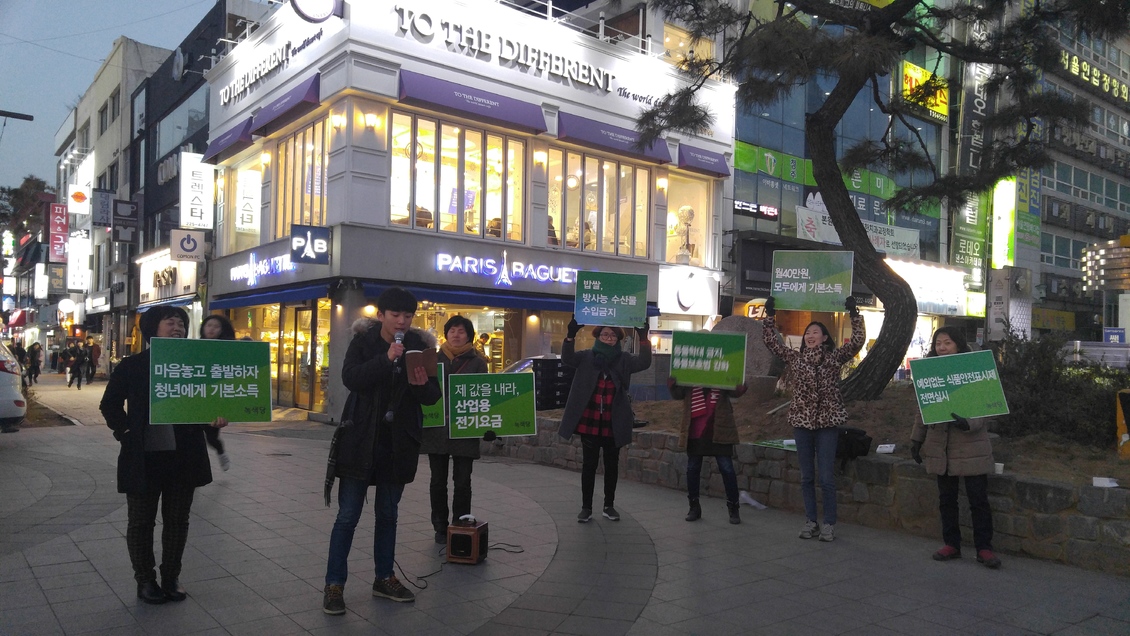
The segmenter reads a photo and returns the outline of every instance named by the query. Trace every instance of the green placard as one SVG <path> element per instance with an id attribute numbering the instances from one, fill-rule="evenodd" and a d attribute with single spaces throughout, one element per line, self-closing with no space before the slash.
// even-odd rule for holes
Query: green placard
<path id="1" fill-rule="evenodd" d="M 629 327 L 643 327 L 647 319 L 647 296 L 648 276 L 641 274 L 626 274 L 607 272 L 579 271 L 577 276 L 574 312 L 578 323 L 583 325 Z"/>
<path id="2" fill-rule="evenodd" d="M 1007 414 L 1009 411 L 992 352 L 987 351 L 933 357 L 909 361 L 921 415 L 925 424 L 953 421 L 951 412 L 965 418 L 983 417 Z"/>
<path id="3" fill-rule="evenodd" d="M 434 404 L 430 405 L 422 405 L 423 419 L 422 428 L 436 428 L 446 426 L 446 413 L 445 402 L 446 404 L 445 371 L 446 365 L 442 363 L 437 365 L 437 379 L 441 392 L 441 399 Z"/>
<path id="4" fill-rule="evenodd" d="M 853 253 L 845 251 L 791 251 L 779 250 L 774 252 L 771 291 L 777 309 L 830 312 L 844 311 L 844 303 L 852 288 Z"/>
<path id="5" fill-rule="evenodd" d="M 719 332 L 697 332 L 675 331 L 672 336 L 671 367 L 670 374 L 680 385 L 732 389 L 744 383 L 747 334 L 743 333 Z"/>
<path id="6" fill-rule="evenodd" d="M 166 338 L 152 338 L 150 365 L 150 424 L 210 423 L 219 416 L 231 422 L 270 422 L 272 414 L 269 343 L 263 342 Z"/>
<path id="7" fill-rule="evenodd" d="M 511 373 L 499 374 L 480 373 L 476 374 L 452 374 L 448 380 L 450 439 L 480 438 L 489 430 L 493 430 L 498 437 L 530 435 L 536 434 L 536 405 L 533 373 Z"/>

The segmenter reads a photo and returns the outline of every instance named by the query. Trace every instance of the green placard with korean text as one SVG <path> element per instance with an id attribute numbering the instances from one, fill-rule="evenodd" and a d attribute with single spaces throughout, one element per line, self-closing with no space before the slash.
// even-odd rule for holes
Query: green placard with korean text
<path id="1" fill-rule="evenodd" d="M 218 417 L 226 418 L 230 422 L 270 422 L 272 414 L 269 344 L 264 342 L 167 338 L 152 338 L 150 345 L 150 424 L 210 423 Z"/>
<path id="2" fill-rule="evenodd" d="M 479 373 L 475 374 L 452 374 L 448 380 L 448 416 L 450 423 L 450 439 L 480 438 L 488 431 L 493 431 L 498 437 L 536 435 L 536 411 L 534 373 L 505 373 L 499 374 Z"/>
<path id="3" fill-rule="evenodd" d="M 743 333 L 719 332 L 697 332 L 675 331 L 672 336 L 671 370 L 670 374 L 680 385 L 732 389 L 744 383 L 747 334 Z"/>
<path id="4" fill-rule="evenodd" d="M 648 275 L 605 272 L 579 271 L 577 277 L 574 314 L 578 323 L 583 325 L 628 327 L 632 328 L 645 326 L 647 318 L 647 293 Z"/>
<path id="5" fill-rule="evenodd" d="M 984 417 L 1007 414 L 1009 411 L 992 352 L 988 351 L 974 352 L 911 360 L 910 367 L 921 415 L 925 424 L 953 421 L 952 412 L 964 418 Z"/>
<path id="6" fill-rule="evenodd" d="M 845 299 L 852 293 L 853 252 L 844 251 L 791 251 L 779 250 L 774 252 L 771 291 L 777 309 L 828 312 L 843 312 Z"/>
<path id="7" fill-rule="evenodd" d="M 437 365 L 437 380 L 442 394 L 441 399 L 432 405 L 422 405 L 423 419 L 422 428 L 436 428 L 446 426 L 446 400 L 447 390 L 445 384 L 445 373 L 446 365 L 441 363 Z"/>

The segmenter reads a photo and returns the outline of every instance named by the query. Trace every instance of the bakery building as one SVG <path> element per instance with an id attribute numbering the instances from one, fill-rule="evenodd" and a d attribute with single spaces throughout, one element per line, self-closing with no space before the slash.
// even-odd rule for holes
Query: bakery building
<path id="1" fill-rule="evenodd" d="M 318 13 L 309 1 L 282 7 L 210 71 L 210 138 L 202 161 L 215 167 L 215 238 L 208 276 L 206 311 L 227 311 L 240 335 L 271 343 L 278 404 L 334 414 L 346 397 L 337 378 L 355 318 L 375 314 L 375 298 L 390 285 L 406 286 L 421 302 L 415 326 L 439 332 L 450 315 L 465 314 L 487 338 L 483 347 L 494 371 L 527 357 L 557 352 L 571 314 L 576 273 L 584 269 L 649 275 L 648 307 L 656 330 L 687 324 L 696 329 L 717 311 L 721 235 L 726 228 L 733 122 L 733 85 L 709 81 L 699 94 L 716 115 L 715 127 L 701 135 L 673 135 L 642 148 L 633 124 L 642 107 L 680 86 L 675 67 L 650 51 L 646 31 L 663 32 L 665 26 L 640 7 L 637 34 L 604 39 L 500 2 L 353 2 L 346 0 Z M 668 279 L 687 289 L 666 299 L 660 283 Z"/>

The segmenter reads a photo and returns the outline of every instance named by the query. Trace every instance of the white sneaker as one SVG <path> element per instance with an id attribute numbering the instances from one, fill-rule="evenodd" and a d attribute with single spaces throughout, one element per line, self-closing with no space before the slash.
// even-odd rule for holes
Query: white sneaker
<path id="1" fill-rule="evenodd" d="M 820 526 L 819 540 L 823 542 L 832 542 L 834 539 L 834 525 L 825 523 Z"/>
<path id="2" fill-rule="evenodd" d="M 815 537 L 819 532 L 818 524 L 814 521 L 808 520 L 798 535 L 802 539 L 810 539 Z"/>
<path id="3" fill-rule="evenodd" d="M 221 468 L 225 472 L 229 470 L 230 466 L 230 458 L 226 453 L 222 453 L 218 455 Z"/>

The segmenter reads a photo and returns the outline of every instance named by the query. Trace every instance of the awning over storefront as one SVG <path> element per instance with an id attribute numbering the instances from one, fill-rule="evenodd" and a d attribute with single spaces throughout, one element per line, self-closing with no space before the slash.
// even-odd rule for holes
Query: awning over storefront
<path id="1" fill-rule="evenodd" d="M 253 122 L 252 117 L 247 119 L 213 139 L 209 144 L 201 161 L 208 164 L 218 163 L 240 152 L 250 146 L 253 141 L 251 130 Z"/>
<path id="2" fill-rule="evenodd" d="M 20 309 L 16 309 L 11 312 L 7 326 L 9 328 L 22 327 L 27 325 L 28 310 Z"/>
<path id="3" fill-rule="evenodd" d="M 320 74 L 316 74 L 260 110 L 255 114 L 251 132 L 256 135 L 266 136 L 318 107 L 320 103 Z"/>
<path id="4" fill-rule="evenodd" d="M 637 147 L 640 137 L 639 132 L 564 112 L 558 114 L 558 136 L 560 140 L 643 159 L 665 163 L 671 163 L 671 157 L 665 140 L 661 139 L 655 141 L 644 150 Z"/>
<path id="5" fill-rule="evenodd" d="M 682 144 L 679 148 L 678 155 L 678 167 L 684 169 L 718 177 L 725 177 L 731 174 L 725 156 L 719 153 L 713 152 Z"/>
<path id="6" fill-rule="evenodd" d="M 236 308 L 279 303 L 294 302 L 323 298 L 328 296 L 328 285 L 323 283 L 303 287 L 282 289 L 249 294 L 234 295 L 209 301 L 208 310 Z"/>
<path id="7" fill-rule="evenodd" d="M 541 133 L 547 130 L 542 109 L 537 105 L 475 88 L 435 78 L 402 69 L 399 81 L 399 100 L 403 103 L 429 107 L 487 122 L 532 133 Z"/>
<path id="8" fill-rule="evenodd" d="M 139 305 L 136 310 L 139 314 L 155 307 L 164 306 L 186 306 L 191 305 L 194 301 L 198 300 L 198 296 L 194 294 L 192 295 L 175 297 L 142 304 Z"/>
<path id="9" fill-rule="evenodd" d="M 419 300 L 426 300 L 434 302 L 477 306 L 492 305 L 512 309 L 544 310 L 549 311 L 574 312 L 574 299 L 558 297 L 511 294 L 476 290 L 464 290 L 448 288 L 434 288 L 410 286 L 399 286 L 412 293 Z M 366 297 L 374 299 L 394 284 L 364 283 L 363 288 Z M 657 316 L 661 313 L 655 303 L 648 303 L 648 316 Z"/>

